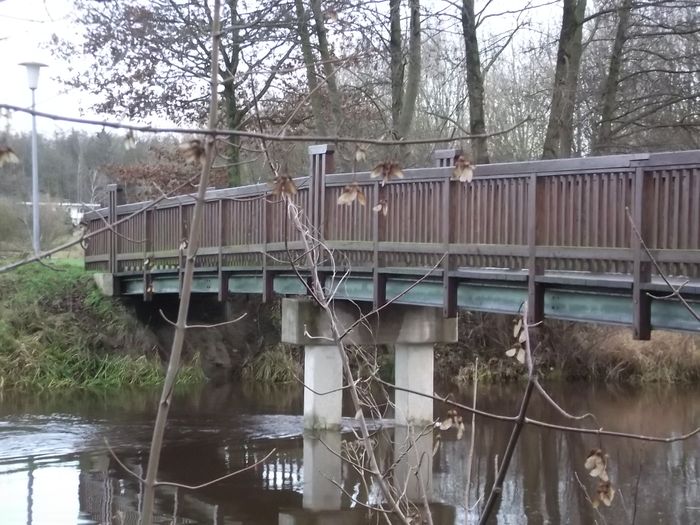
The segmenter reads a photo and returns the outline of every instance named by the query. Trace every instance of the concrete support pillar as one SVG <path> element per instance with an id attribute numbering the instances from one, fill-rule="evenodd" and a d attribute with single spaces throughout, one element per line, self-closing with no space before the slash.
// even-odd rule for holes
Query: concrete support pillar
<path id="1" fill-rule="evenodd" d="M 448 343 L 457 341 L 457 318 L 444 318 L 441 308 L 411 306 L 396 304 L 383 309 L 380 313 L 368 315 L 364 322 L 353 327 L 344 340 L 347 345 L 394 345 L 396 352 L 396 385 L 429 394 L 433 394 L 433 345 L 439 342 Z M 282 342 L 305 346 L 305 384 L 319 394 L 340 388 L 342 384 L 342 366 L 338 349 L 325 341 L 334 339 L 328 315 L 314 303 L 307 299 L 284 299 L 282 307 Z M 305 389 L 304 420 L 306 428 L 337 428 L 340 423 L 340 409 L 342 397 L 340 391 L 322 396 Z M 418 395 L 396 391 L 396 420 L 399 425 L 416 425 L 427 424 L 432 421 L 432 400 Z M 337 326 L 342 333 L 372 306 L 367 305 L 364 310 L 359 310 L 357 305 L 339 301 L 332 305 Z M 325 346 L 319 346 L 319 341 L 325 342 Z"/>
<path id="2" fill-rule="evenodd" d="M 338 349 L 334 346 L 314 345 L 309 345 L 304 346 L 304 382 L 307 387 L 304 393 L 304 427 L 308 429 L 339 429 L 341 421 L 343 372 L 342 363 Z"/>
<path id="3" fill-rule="evenodd" d="M 432 344 L 407 344 L 395 344 L 395 386 L 431 395 L 433 394 L 434 348 Z M 430 424 L 433 420 L 433 402 L 431 398 L 418 395 L 399 390 L 395 390 L 395 419 L 397 425 L 405 426 L 409 425 L 422 426 Z"/>
<path id="4" fill-rule="evenodd" d="M 424 491 L 428 500 L 432 497 L 433 457 L 433 431 L 422 433 L 423 428 L 398 426 L 394 430 L 394 460 L 396 464 L 394 471 L 396 487 L 399 493 L 405 492 L 407 498 L 411 501 L 422 501 L 422 491 Z"/>

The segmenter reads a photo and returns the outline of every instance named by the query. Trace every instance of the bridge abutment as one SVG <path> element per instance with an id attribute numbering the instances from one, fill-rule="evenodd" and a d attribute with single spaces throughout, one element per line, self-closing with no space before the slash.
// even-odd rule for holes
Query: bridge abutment
<path id="1" fill-rule="evenodd" d="M 349 345 L 392 345 L 395 349 L 395 386 L 425 394 L 433 394 L 434 343 L 457 342 L 457 318 L 444 318 L 440 308 L 393 304 L 376 313 L 368 315 L 369 309 L 365 310 L 350 302 L 339 301 L 334 304 L 337 328 L 342 332 L 353 326 L 343 340 Z M 341 421 L 343 372 L 340 352 L 334 342 L 333 331 L 327 313 L 308 298 L 285 298 L 282 304 L 282 342 L 305 346 L 304 420 L 306 428 L 339 428 Z M 396 424 L 402 426 L 428 424 L 433 420 L 432 399 L 413 393 L 397 390 L 395 394 L 395 410 Z M 352 326 L 363 314 L 368 316 L 363 322 Z"/>

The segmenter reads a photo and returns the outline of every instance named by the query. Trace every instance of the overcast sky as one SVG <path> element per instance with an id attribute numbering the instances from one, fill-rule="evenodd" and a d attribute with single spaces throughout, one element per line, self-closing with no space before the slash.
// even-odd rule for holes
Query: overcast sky
<path id="1" fill-rule="evenodd" d="M 78 29 L 70 23 L 71 0 L 0 0 L 0 87 L 0 102 L 29 107 L 31 99 L 24 68 L 18 64 L 25 61 L 36 61 L 45 63 L 50 66 L 42 71 L 37 92 L 37 110 L 72 116 L 100 117 L 89 111 L 90 103 L 95 100 L 93 96 L 69 89 L 57 79 L 67 74 L 66 67 L 46 48 L 53 34 L 67 39 L 76 34 Z M 540 22 L 559 21 L 561 14 L 560 8 L 549 6 L 534 15 Z M 31 126 L 30 116 L 14 113 L 11 124 L 13 130 L 29 130 Z M 491 4 L 494 10 L 515 9 L 527 0 L 498 0 Z M 60 125 L 44 119 L 37 119 L 39 133 L 52 133 Z M 75 125 L 63 124 L 62 129 L 69 130 Z M 489 25 L 506 21 L 490 19 Z M 0 121 L 0 126 L 4 127 L 5 123 Z"/>
<path id="2" fill-rule="evenodd" d="M 80 94 L 65 93 L 66 88 L 55 78 L 66 73 L 64 69 L 44 46 L 49 42 L 53 33 L 64 35 L 72 29 L 67 22 L 70 10 L 70 0 L 0 0 L 0 71 L 2 71 L 0 86 L 0 101 L 15 105 L 30 106 L 31 97 L 27 82 L 25 69 L 17 64 L 26 61 L 36 61 L 48 64 L 49 68 L 42 70 L 37 91 L 37 109 L 75 115 L 79 109 Z M 16 114 L 12 118 L 12 129 L 29 129 L 31 124 L 28 116 Z M 55 125 L 38 118 L 39 132 L 55 129 Z"/>

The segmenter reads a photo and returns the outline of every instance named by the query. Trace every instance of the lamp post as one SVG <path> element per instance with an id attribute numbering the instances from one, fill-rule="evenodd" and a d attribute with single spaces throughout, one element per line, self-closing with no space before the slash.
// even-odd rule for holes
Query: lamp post
<path id="1" fill-rule="evenodd" d="M 32 215 L 33 237 L 32 242 L 35 255 L 40 255 L 40 225 L 39 202 L 38 160 L 37 159 L 37 142 L 36 117 L 32 112 Z M 35 92 L 38 86 L 39 73 L 41 68 L 46 66 L 46 64 L 35 62 L 24 62 L 19 65 L 25 66 L 27 72 L 28 84 L 31 91 L 32 101 L 31 108 L 33 113 L 35 110 Z"/>

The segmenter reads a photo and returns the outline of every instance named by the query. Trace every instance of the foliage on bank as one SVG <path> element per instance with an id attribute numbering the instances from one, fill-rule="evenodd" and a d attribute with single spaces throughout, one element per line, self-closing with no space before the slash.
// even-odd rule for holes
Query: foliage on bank
<path id="1" fill-rule="evenodd" d="M 34 263 L 0 275 L 0 388 L 38 389 L 99 388 L 155 385 L 161 383 L 164 376 L 163 366 L 157 354 L 157 341 L 125 307 L 115 300 L 102 296 L 91 278 L 77 263 L 49 263 L 54 268 Z M 202 380 L 201 367 L 195 362 L 184 366 L 181 372 L 179 382 L 183 384 Z"/>
<path id="2" fill-rule="evenodd" d="M 290 383 L 301 379 L 303 375 L 299 357 L 289 348 L 285 345 L 281 343 L 273 347 L 268 348 L 259 353 L 245 364 L 242 371 L 242 375 L 243 379 L 254 382 L 270 384 L 275 383 Z"/>
<path id="3" fill-rule="evenodd" d="M 685 384 L 700 381 L 700 337 L 694 334 L 654 331 L 651 341 L 634 341 L 630 329 L 588 324 L 546 320 L 542 327 L 542 342 L 535 354 L 538 372 L 546 379 L 573 381 L 595 381 L 638 384 L 651 383 L 670 383 Z M 436 352 L 436 377 L 460 384 L 469 383 L 477 373 L 480 381 L 505 381 L 526 379 L 526 367 L 514 359 L 506 356 L 506 351 L 513 346 L 513 317 L 469 312 L 461 315 L 459 342 L 453 345 L 441 345 Z M 478 370 L 474 366 L 476 356 L 480 358 Z"/>

